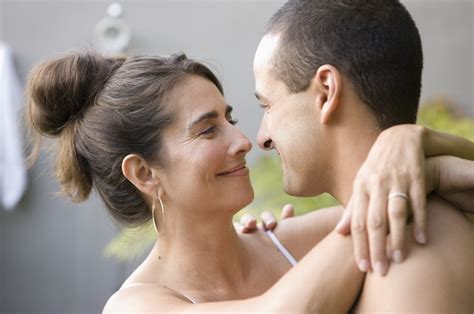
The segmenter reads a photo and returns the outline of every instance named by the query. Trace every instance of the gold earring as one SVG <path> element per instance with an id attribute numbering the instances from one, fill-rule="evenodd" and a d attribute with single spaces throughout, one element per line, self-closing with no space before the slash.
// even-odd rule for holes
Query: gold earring
<path id="1" fill-rule="evenodd" d="M 153 225 L 155 230 L 158 235 L 162 235 L 163 231 L 159 232 L 155 220 L 155 213 L 156 203 L 156 199 L 153 199 L 152 212 L 152 219 Z M 162 229 L 164 229 L 164 221 L 165 215 L 164 206 L 160 196 L 158 196 L 158 200 L 160 204 L 161 209 L 163 218 L 162 219 L 163 223 L 162 224 Z"/>

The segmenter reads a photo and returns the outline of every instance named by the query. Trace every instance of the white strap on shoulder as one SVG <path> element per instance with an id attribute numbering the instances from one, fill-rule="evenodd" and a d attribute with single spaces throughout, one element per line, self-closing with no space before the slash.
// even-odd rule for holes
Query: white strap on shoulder
<path id="1" fill-rule="evenodd" d="M 291 254 L 283 245 L 276 236 L 271 230 L 267 230 L 266 232 L 267 234 L 275 245 L 283 255 L 289 262 L 292 266 L 294 266 L 298 263 L 297 262 Z"/>

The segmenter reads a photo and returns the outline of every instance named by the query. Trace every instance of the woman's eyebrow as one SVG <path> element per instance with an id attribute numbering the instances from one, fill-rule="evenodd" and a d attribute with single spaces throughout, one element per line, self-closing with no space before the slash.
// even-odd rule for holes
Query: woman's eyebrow
<path id="1" fill-rule="evenodd" d="M 201 115 L 195 120 L 191 123 L 188 129 L 192 129 L 198 124 L 206 120 L 218 118 L 219 114 L 216 110 L 214 110 L 205 113 Z M 230 114 L 233 111 L 233 107 L 229 105 L 227 105 L 226 108 L 226 115 Z"/>
<path id="2" fill-rule="evenodd" d="M 203 121 L 211 119 L 216 119 L 218 116 L 218 112 L 214 110 L 203 114 L 193 121 L 188 128 L 189 129 L 193 129 L 195 126 Z"/>

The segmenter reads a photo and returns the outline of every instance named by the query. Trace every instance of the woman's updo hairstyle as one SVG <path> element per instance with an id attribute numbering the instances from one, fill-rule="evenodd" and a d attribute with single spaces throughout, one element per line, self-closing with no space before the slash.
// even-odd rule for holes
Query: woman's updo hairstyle
<path id="1" fill-rule="evenodd" d="M 183 53 L 167 57 L 149 56 L 122 58 L 107 58 L 92 51 L 67 55 L 57 59 L 46 61 L 36 66 L 30 74 L 26 88 L 27 100 L 26 118 L 31 130 L 31 137 L 34 146 L 30 158 L 30 163 L 37 159 L 41 142 L 41 136 L 58 138 L 55 171 L 63 192 L 75 202 L 81 202 L 88 198 L 94 185 L 114 219 L 125 226 L 138 226 L 148 221 L 151 217 L 147 204 L 138 191 L 123 175 L 121 168 L 123 158 L 132 153 L 137 154 L 152 164 L 164 166 L 166 162 L 161 139 L 162 131 L 173 122 L 172 97 L 167 97 L 173 89 L 179 95 L 180 82 L 191 75 L 198 75 L 211 81 L 223 93 L 221 85 L 216 77 L 204 64 L 188 59 Z"/>

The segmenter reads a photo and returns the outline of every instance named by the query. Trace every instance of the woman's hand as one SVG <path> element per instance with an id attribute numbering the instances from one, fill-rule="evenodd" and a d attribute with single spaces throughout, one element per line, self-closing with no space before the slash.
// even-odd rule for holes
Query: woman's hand
<path id="1" fill-rule="evenodd" d="M 361 271 L 366 271 L 372 268 L 380 274 L 387 274 L 389 263 L 386 253 L 387 235 L 390 229 L 390 255 L 395 262 L 402 262 L 405 257 L 404 244 L 405 230 L 408 217 L 414 215 L 415 239 L 420 244 L 426 244 L 426 194 L 433 190 L 446 199 L 452 200 L 453 203 L 464 205 L 472 199 L 472 192 L 447 194 L 441 187 L 451 181 L 455 182 L 461 191 L 469 186 L 469 180 L 465 178 L 468 171 L 459 170 L 459 162 L 449 158 L 440 160 L 453 168 L 447 173 L 456 175 L 450 177 L 444 173 L 432 173 L 438 168 L 425 165 L 425 157 L 448 155 L 466 159 L 463 163 L 465 170 L 469 165 L 468 160 L 474 160 L 474 143 L 466 139 L 452 135 L 431 130 L 418 125 L 398 125 L 383 131 L 374 144 L 365 162 L 360 169 L 354 182 L 352 195 L 344 214 L 336 229 L 341 234 L 352 233 L 353 237 L 356 260 Z M 434 177 L 438 181 L 434 183 L 430 180 Z"/>
<path id="2" fill-rule="evenodd" d="M 273 212 L 267 211 L 261 212 L 261 223 L 257 224 L 257 221 L 254 215 L 248 213 L 242 216 L 239 223 L 234 223 L 236 230 L 242 233 L 251 233 L 258 229 L 265 230 L 273 230 L 277 225 L 277 221 Z M 281 215 L 281 219 L 290 218 L 294 216 L 294 208 L 292 204 L 287 204 L 282 208 Z"/>
<path id="3" fill-rule="evenodd" d="M 415 238 L 418 243 L 426 244 L 426 203 L 425 180 L 424 128 L 416 125 L 403 125 L 390 128 L 381 133 L 372 148 L 366 160 L 360 169 L 354 182 L 352 195 L 344 214 L 336 229 L 339 233 L 344 234 L 352 233 L 356 260 L 361 271 L 372 269 L 383 275 L 387 273 L 389 264 L 386 248 L 387 235 L 390 229 L 391 258 L 396 262 L 402 262 L 404 258 L 405 229 L 409 215 L 414 214 Z"/>

